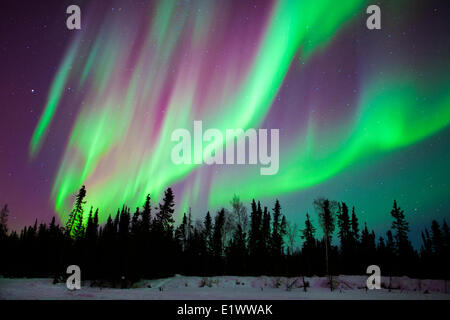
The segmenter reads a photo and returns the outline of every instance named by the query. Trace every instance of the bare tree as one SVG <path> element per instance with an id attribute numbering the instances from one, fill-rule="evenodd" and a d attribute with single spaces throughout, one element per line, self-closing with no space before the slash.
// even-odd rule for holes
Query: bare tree
<path id="1" fill-rule="evenodd" d="M 194 228 L 200 232 L 204 232 L 204 225 L 202 220 L 198 218 L 195 220 L 195 224 Z"/>
<path id="2" fill-rule="evenodd" d="M 230 203 L 232 207 L 232 212 L 235 217 L 235 221 L 237 225 L 240 225 L 244 233 L 247 233 L 248 225 L 248 217 L 247 210 L 243 203 L 242 203 L 237 195 L 234 195 Z"/>
<path id="3" fill-rule="evenodd" d="M 234 215 L 228 210 L 224 208 L 224 218 L 225 218 L 222 237 L 222 242 L 225 247 L 228 244 L 232 237 L 234 233 L 234 231 L 237 225 Z"/>
<path id="4" fill-rule="evenodd" d="M 287 241 L 289 245 L 288 246 L 288 255 L 292 255 L 294 253 L 294 249 L 295 241 L 297 237 L 298 229 L 298 227 L 296 223 L 292 223 L 289 221 L 288 223 L 287 221 L 286 232 L 286 236 L 288 241 Z"/>

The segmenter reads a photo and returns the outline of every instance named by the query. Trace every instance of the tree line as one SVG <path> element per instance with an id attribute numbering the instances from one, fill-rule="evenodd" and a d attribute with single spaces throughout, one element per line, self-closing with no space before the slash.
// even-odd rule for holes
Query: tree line
<path id="1" fill-rule="evenodd" d="M 250 205 L 250 213 L 236 195 L 231 201 L 229 209 L 223 208 L 213 215 L 208 211 L 203 219 L 194 221 L 191 210 L 184 214 L 180 223 L 176 225 L 173 217 L 175 204 L 173 191 L 169 187 L 165 192 L 162 201 L 155 206 L 148 194 L 142 207 L 138 207 L 133 212 L 125 205 L 114 215 L 110 215 L 104 225 L 99 225 L 99 210 L 91 207 L 89 213 L 85 212 L 86 189 L 83 185 L 76 196 L 73 208 L 64 227 L 57 224 L 54 216 L 49 224 L 35 222 L 33 226 L 24 227 L 20 232 L 8 231 L 7 224 L 9 210 L 6 204 L 0 212 L 0 246 L 2 254 L 0 274 L 7 277 L 54 277 L 55 281 L 64 279 L 67 266 L 76 264 L 81 267 L 83 279 L 102 280 L 129 284 L 144 278 L 166 277 L 176 274 L 207 276 L 231 274 L 236 275 L 317 276 L 328 275 L 332 286 L 332 276 L 340 274 L 365 274 L 367 266 L 375 264 L 380 267 L 383 275 L 406 275 L 411 277 L 448 279 L 450 266 L 450 244 L 449 229 L 445 220 L 440 224 L 435 220 L 422 233 L 423 243 L 419 251 L 413 247 L 408 237 L 409 227 L 404 213 L 395 200 L 391 211 L 392 225 L 385 235 L 376 237 L 375 232 L 359 222 L 356 212 L 345 203 L 322 198 L 314 200 L 315 217 L 307 214 L 302 229 L 288 221 L 283 214 L 280 202 L 276 200 L 272 208 L 263 207 L 259 201 L 253 200 Z M 318 227 L 322 230 L 321 237 L 317 236 Z M 296 246 L 297 240 L 301 240 L 301 246 Z"/>

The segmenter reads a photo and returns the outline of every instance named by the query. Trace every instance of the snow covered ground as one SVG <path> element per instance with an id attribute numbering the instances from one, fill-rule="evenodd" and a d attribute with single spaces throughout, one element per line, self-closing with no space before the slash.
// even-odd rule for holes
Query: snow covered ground
<path id="1" fill-rule="evenodd" d="M 83 282 L 81 290 L 69 291 L 64 284 L 52 285 L 52 279 L 16 279 L 0 278 L 0 299 L 61 299 L 65 300 L 80 299 L 96 300 L 101 299 L 120 299 L 149 300 L 172 299 L 194 300 L 198 299 L 213 300 L 238 300 L 254 299 L 258 300 L 271 299 L 289 300 L 306 299 L 318 300 L 323 299 L 364 299 L 374 299 L 395 300 L 418 299 L 424 300 L 443 299 L 450 300 L 450 294 L 445 294 L 445 284 L 443 280 L 420 280 L 403 277 L 393 277 L 392 282 L 392 289 L 390 293 L 387 289 L 373 290 L 365 290 L 367 276 L 341 276 L 336 278 L 337 289 L 331 293 L 327 285 L 327 279 L 323 277 L 317 277 L 305 278 L 310 286 L 307 292 L 303 291 L 301 278 L 266 277 L 240 277 L 230 276 L 210 277 L 206 278 L 181 276 L 177 275 L 171 278 L 139 281 L 132 289 L 121 289 L 90 287 L 89 283 Z M 382 287 L 387 287 L 390 279 L 382 276 Z"/>

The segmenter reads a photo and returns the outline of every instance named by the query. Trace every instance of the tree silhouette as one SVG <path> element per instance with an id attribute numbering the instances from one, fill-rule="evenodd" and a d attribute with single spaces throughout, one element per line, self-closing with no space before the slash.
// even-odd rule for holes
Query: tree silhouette
<path id="1" fill-rule="evenodd" d="M 215 217 L 215 220 L 213 232 L 213 246 L 214 266 L 217 273 L 222 273 L 222 266 L 223 244 L 223 236 L 225 220 L 225 209 L 222 208 Z"/>
<path id="2" fill-rule="evenodd" d="M 341 249 L 343 252 L 346 251 L 351 244 L 351 239 L 352 235 L 351 224 L 350 218 L 348 212 L 348 208 L 347 206 L 343 201 L 342 205 L 343 206 L 339 205 L 339 212 L 340 212 L 337 216 L 337 220 L 339 228 L 339 232 L 338 235 L 340 239 Z"/>
<path id="3" fill-rule="evenodd" d="M 80 238 L 83 234 L 83 215 L 84 211 L 83 204 L 85 203 L 84 199 L 86 195 L 86 189 L 84 184 L 80 189 L 76 196 L 76 201 L 75 199 L 74 207 L 69 216 L 66 226 L 66 231 L 69 236 L 73 238 Z"/>
<path id="4" fill-rule="evenodd" d="M 391 215 L 394 219 L 392 223 L 392 227 L 391 227 L 394 232 L 394 238 L 396 242 L 396 245 L 399 255 L 402 255 L 405 247 L 409 246 L 409 242 L 407 233 L 409 232 L 409 227 L 407 222 L 405 218 L 403 210 L 398 206 L 396 200 L 394 200 L 393 208 L 391 211 Z"/>
<path id="5" fill-rule="evenodd" d="M 209 211 L 208 211 L 205 217 L 204 222 L 204 238 L 206 243 L 205 244 L 207 251 L 207 252 L 211 254 L 213 249 L 212 230 L 212 219 Z"/>
<path id="6" fill-rule="evenodd" d="M 7 226 L 9 210 L 7 205 L 6 203 L 2 209 L 1 208 L 0 215 L 0 239 L 4 239 L 6 236 L 8 232 L 8 228 Z"/>
<path id="7" fill-rule="evenodd" d="M 311 221 L 308 212 L 306 215 L 305 228 L 301 232 L 301 238 L 303 241 L 302 248 L 302 252 L 304 259 L 304 267 L 305 265 L 304 271 L 307 275 L 311 275 L 313 270 L 312 269 L 312 261 L 314 257 L 316 249 L 316 240 L 314 236 L 316 230 Z"/>
<path id="8" fill-rule="evenodd" d="M 142 209 L 137 208 L 132 215 L 128 206 L 124 204 L 113 217 L 110 213 L 105 224 L 99 226 L 99 209 L 91 208 L 83 221 L 86 190 L 83 186 L 77 194 L 66 228 L 59 227 L 55 216 L 48 225 L 36 220 L 32 226 L 26 226 L 20 231 L 9 231 L 7 227 L 8 206 L 4 206 L 0 215 L 2 259 L 0 266 L 0 275 L 19 277 L 53 277 L 55 283 L 64 281 L 65 269 L 69 264 L 77 264 L 83 269 L 83 278 L 94 280 L 91 284 L 124 288 L 141 278 L 165 277 L 178 273 L 191 275 L 206 276 L 221 274 L 285 276 L 298 276 L 299 271 L 303 279 L 303 291 L 308 285 L 304 275 L 329 275 L 330 289 L 334 289 L 332 274 L 337 272 L 347 274 L 364 274 L 368 264 L 377 264 L 391 280 L 394 275 L 449 279 L 449 229 L 447 223 L 434 221 L 422 231 L 422 245 L 419 253 L 412 247 L 407 236 L 408 224 L 402 211 L 395 202 L 391 214 L 394 220 L 385 237 L 377 237 L 365 222 L 361 234 L 354 206 L 350 220 L 347 204 L 323 199 L 314 200 L 314 205 L 323 233 L 322 241 L 316 240 L 314 227 L 310 215 L 306 214 L 305 226 L 301 231 L 301 249 L 295 249 L 295 225 L 282 215 L 280 201 L 275 201 L 273 215 L 255 199 L 250 204 L 251 210 L 249 227 L 246 233 L 246 207 L 235 195 L 230 203 L 231 211 L 224 208 L 218 211 L 213 220 L 208 211 L 202 221 L 194 221 L 190 207 L 175 229 L 174 214 L 174 196 L 171 189 L 166 190 L 154 217 L 151 208 L 150 195 L 146 196 Z M 340 249 L 330 244 L 337 221 Z M 284 242 L 288 240 L 288 252 L 284 251 Z"/>
<path id="9" fill-rule="evenodd" d="M 318 215 L 320 224 L 322 228 L 324 236 L 325 251 L 326 269 L 326 273 L 329 277 L 330 287 L 331 291 L 333 291 L 333 283 L 332 276 L 329 269 L 329 253 L 331 245 L 332 235 L 334 231 L 335 225 L 335 213 L 337 206 L 337 202 L 322 198 L 314 200 L 314 205 L 316 212 Z"/>

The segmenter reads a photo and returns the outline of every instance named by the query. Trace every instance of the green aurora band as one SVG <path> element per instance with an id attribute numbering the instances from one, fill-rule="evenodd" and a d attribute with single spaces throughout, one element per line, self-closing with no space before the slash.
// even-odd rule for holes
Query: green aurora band
<path id="1" fill-rule="evenodd" d="M 176 1 L 159 1 L 152 12 L 134 12 L 135 19 L 107 15 L 99 28 L 85 28 L 82 36 L 77 36 L 66 54 L 51 86 L 48 101 L 30 142 L 30 157 L 36 157 L 60 104 L 69 104 L 71 98 L 63 95 L 67 83 L 76 84 L 84 93 L 83 102 L 68 139 L 67 146 L 54 182 L 52 193 L 56 212 L 64 219 L 71 208 L 71 196 L 85 183 L 88 191 L 88 206 L 102 207 L 100 221 L 104 222 L 110 212 L 124 203 L 140 206 L 149 192 L 157 200 L 166 187 L 188 180 L 180 202 L 181 212 L 198 197 L 205 178 L 196 165 L 174 165 L 170 159 L 171 150 L 170 135 L 176 128 L 191 128 L 194 120 L 201 119 L 216 129 L 259 127 L 264 120 L 288 72 L 297 63 L 296 54 L 308 63 L 316 53 L 322 53 L 336 36 L 351 23 L 357 13 L 364 12 L 367 1 L 347 0 L 337 5 L 332 0 L 300 1 L 277 1 L 257 30 L 260 36 L 240 34 L 222 44 L 213 40 L 227 33 L 225 25 L 218 23 L 216 33 L 211 31 L 217 16 L 231 11 L 231 5 L 224 2 L 199 1 L 192 4 L 177 5 Z M 260 176 L 256 170 L 227 170 L 227 174 L 215 175 L 211 182 L 208 201 L 212 208 L 226 204 L 232 193 L 238 191 L 243 201 L 289 193 L 312 187 L 337 175 L 353 164 L 362 163 L 372 157 L 414 144 L 446 128 L 450 120 L 450 79 L 443 77 L 431 83 L 420 81 L 400 69 L 382 77 L 373 76 L 367 77 L 354 117 L 348 122 L 349 130 L 337 134 L 334 127 L 319 130 L 313 118 L 309 119 L 307 130 L 280 151 L 280 171 L 275 176 Z M 211 72 L 219 57 L 205 57 L 203 53 L 211 47 L 211 51 L 227 50 L 233 53 L 223 62 L 223 68 L 217 72 Z M 416 96 L 429 93 L 432 97 L 425 110 Z M 236 178 L 246 182 L 245 189 L 236 189 Z M 83 36 L 95 39 L 92 45 L 82 44 Z M 270 189 L 260 188 L 261 184 L 270 184 Z M 241 51 L 248 53 L 243 59 Z M 202 13 L 192 15 L 200 9 Z"/>

